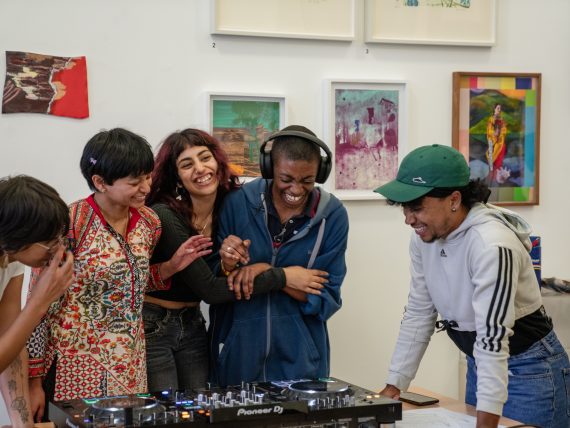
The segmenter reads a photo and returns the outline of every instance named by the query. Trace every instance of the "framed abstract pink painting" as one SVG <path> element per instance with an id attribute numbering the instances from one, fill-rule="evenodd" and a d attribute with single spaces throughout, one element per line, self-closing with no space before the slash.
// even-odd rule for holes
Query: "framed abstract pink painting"
<path id="1" fill-rule="evenodd" d="M 395 178 L 401 159 L 407 151 L 406 119 L 407 107 L 406 83 L 401 81 L 381 81 L 329 80 L 326 84 L 325 134 L 327 143 L 334 153 L 333 171 L 329 179 L 331 191 L 338 197 L 345 200 L 356 199 L 382 199 L 380 195 L 372 191 L 376 188 Z"/>

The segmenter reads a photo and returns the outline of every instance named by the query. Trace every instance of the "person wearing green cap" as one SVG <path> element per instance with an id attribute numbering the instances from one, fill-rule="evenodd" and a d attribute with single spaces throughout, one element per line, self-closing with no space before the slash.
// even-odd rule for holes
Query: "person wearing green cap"
<path id="1" fill-rule="evenodd" d="M 554 332 L 550 318 L 546 315 L 529 253 L 531 229 L 527 222 L 514 212 L 487 204 L 489 187 L 480 180 L 470 180 L 469 168 L 462 154 L 449 146 L 433 145 L 416 148 L 402 160 L 396 179 L 374 190 L 388 199 L 388 203 L 402 206 L 406 223 L 415 230 L 410 242 L 411 276 L 410 291 L 398 338 L 391 362 L 386 386 L 380 393 L 398 399 L 401 391 L 407 390 L 416 373 L 431 336 L 435 330 L 444 331 L 467 357 L 467 373 L 466 402 L 477 407 L 477 427 L 497 427 L 500 414 L 537 427 L 570 427 L 570 361 Z"/>

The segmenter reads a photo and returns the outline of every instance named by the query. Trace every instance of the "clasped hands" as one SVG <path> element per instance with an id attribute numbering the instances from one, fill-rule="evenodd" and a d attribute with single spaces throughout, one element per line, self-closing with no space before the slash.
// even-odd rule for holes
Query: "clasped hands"
<path id="1" fill-rule="evenodd" d="M 249 249 L 252 241 L 248 239 L 244 240 L 234 235 L 229 235 L 222 243 L 220 250 L 220 254 L 223 271 L 228 272 L 228 289 L 233 290 L 237 300 L 244 298 L 248 300 L 253 292 L 255 277 L 273 267 L 267 263 L 256 263 L 249 265 L 250 260 Z M 286 278 L 286 287 L 309 294 L 320 295 L 322 290 L 328 282 L 328 272 L 316 269 L 308 269 L 301 266 L 290 266 L 283 268 Z"/>

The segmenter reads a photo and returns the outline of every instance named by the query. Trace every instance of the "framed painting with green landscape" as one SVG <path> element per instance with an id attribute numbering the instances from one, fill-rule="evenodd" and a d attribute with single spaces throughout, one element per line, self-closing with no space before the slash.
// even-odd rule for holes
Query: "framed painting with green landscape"
<path id="1" fill-rule="evenodd" d="M 498 205 L 539 205 L 539 161 L 541 74 L 531 73 L 454 72 L 453 77 L 453 101 L 452 140 L 453 146 L 461 152 L 469 163 L 472 179 L 480 179 L 490 186 L 491 192 L 489 202 Z"/>
<path id="2" fill-rule="evenodd" d="M 237 175 L 246 179 L 260 176 L 259 165 L 259 150 L 261 145 L 269 135 L 285 126 L 285 98 L 281 96 L 249 95 L 238 94 L 209 94 L 210 131 L 214 137 L 218 139 L 229 157 L 230 164 Z"/>

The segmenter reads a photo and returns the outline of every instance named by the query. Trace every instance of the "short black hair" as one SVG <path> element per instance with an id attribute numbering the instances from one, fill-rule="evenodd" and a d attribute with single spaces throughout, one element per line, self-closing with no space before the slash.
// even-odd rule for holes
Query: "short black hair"
<path id="1" fill-rule="evenodd" d="M 296 136 L 283 136 L 274 138 L 271 149 L 271 156 L 274 167 L 278 160 L 282 159 L 286 159 L 294 161 L 302 160 L 307 161 L 315 161 L 319 164 L 321 155 L 318 145 L 309 140 Z M 280 130 L 283 131 L 296 131 L 305 133 L 317 137 L 312 131 L 305 127 L 300 125 L 292 125 Z"/>
<path id="2" fill-rule="evenodd" d="M 18 251 L 34 243 L 50 241 L 66 234 L 69 226 L 69 211 L 67 206 L 55 189 L 43 182 L 32 177 L 24 175 L 20 175 L 12 177 L 5 177 L 0 179 L 0 252 L 11 252 Z"/>
<path id="3" fill-rule="evenodd" d="M 386 201 L 391 205 L 400 205 L 404 207 L 414 208 L 421 206 L 424 197 L 444 198 L 450 195 L 455 191 L 459 191 L 461 194 L 461 204 L 469 209 L 476 203 L 480 202 L 485 203 L 487 202 L 491 192 L 487 184 L 486 184 L 480 179 L 478 179 L 469 181 L 468 185 L 464 187 L 454 188 L 435 188 L 423 196 L 409 202 L 401 203 L 390 200 Z"/>
<path id="4" fill-rule="evenodd" d="M 118 179 L 126 177 L 137 177 L 144 174 L 150 174 L 154 166 L 154 159 L 151 146 L 143 137 L 122 128 L 116 128 L 106 131 L 102 131 L 93 136 L 87 143 L 83 151 L 80 163 L 81 171 L 91 190 L 96 191 L 92 178 L 93 174 L 101 176 L 106 183 L 111 185 Z"/>

